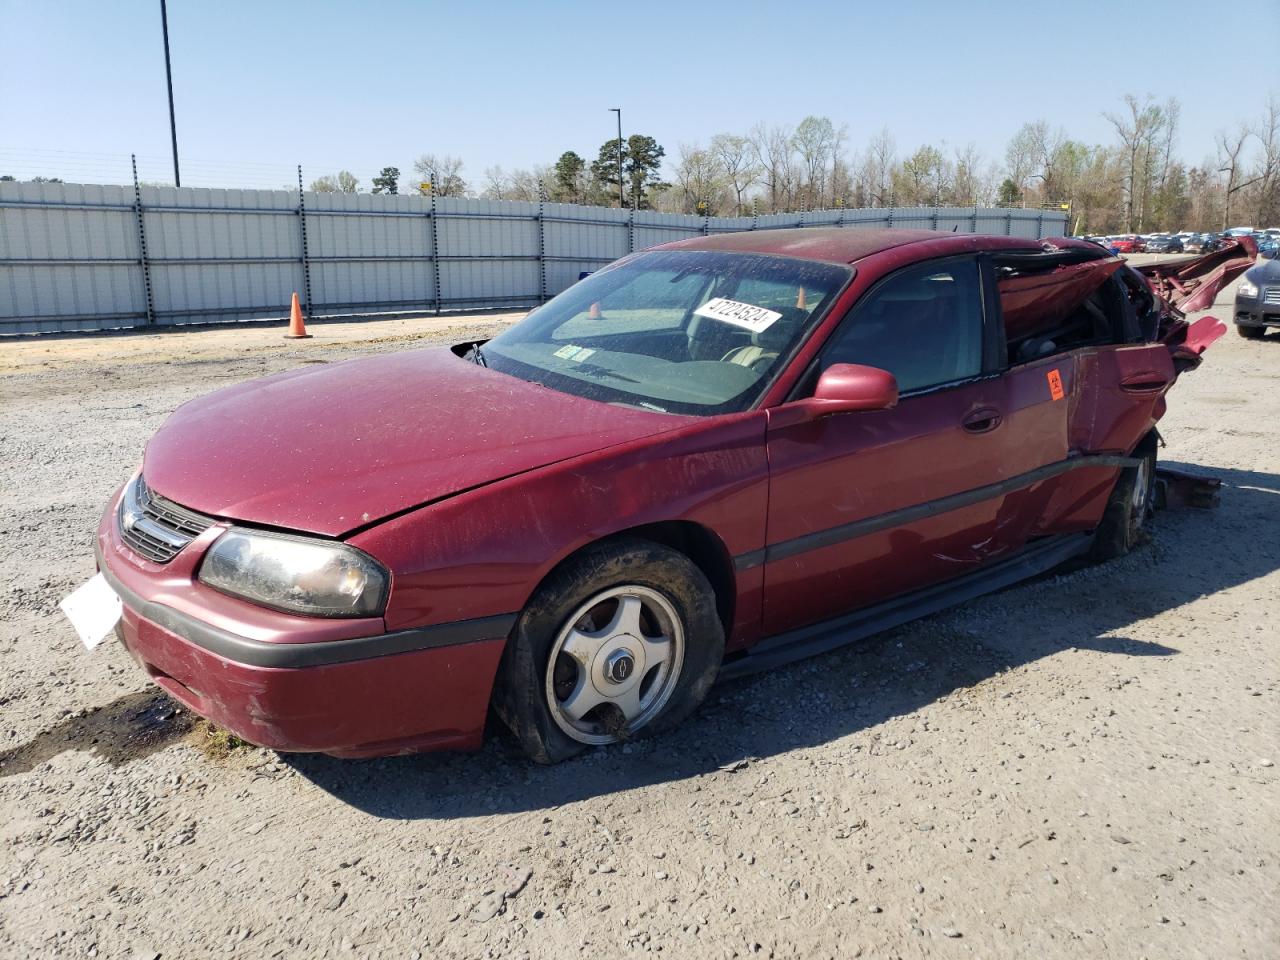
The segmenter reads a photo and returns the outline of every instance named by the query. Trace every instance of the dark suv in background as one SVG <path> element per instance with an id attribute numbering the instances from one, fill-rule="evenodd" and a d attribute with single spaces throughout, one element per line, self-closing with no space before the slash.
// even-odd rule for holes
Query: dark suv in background
<path id="1" fill-rule="evenodd" d="M 1184 253 L 1184 245 L 1182 239 L 1176 236 L 1155 236 L 1146 240 L 1145 247 L 1147 253 Z"/>
<path id="2" fill-rule="evenodd" d="M 1239 335 L 1249 339 L 1261 338 L 1268 327 L 1280 327 L 1280 261 L 1271 259 L 1262 261 L 1245 273 L 1236 290 L 1234 321 Z"/>

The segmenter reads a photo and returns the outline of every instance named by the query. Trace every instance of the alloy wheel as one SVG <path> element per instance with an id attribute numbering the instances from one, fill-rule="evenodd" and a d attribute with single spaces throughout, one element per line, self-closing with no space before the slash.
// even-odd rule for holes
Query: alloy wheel
<path id="1" fill-rule="evenodd" d="M 602 745 L 616 742 L 652 721 L 664 708 L 677 684 L 684 660 L 685 642 L 682 620 L 670 600 L 658 591 L 635 583 L 607 589 L 587 600 L 566 620 L 552 647 L 546 670 L 545 695 L 553 719 L 565 734 L 583 744 Z"/>

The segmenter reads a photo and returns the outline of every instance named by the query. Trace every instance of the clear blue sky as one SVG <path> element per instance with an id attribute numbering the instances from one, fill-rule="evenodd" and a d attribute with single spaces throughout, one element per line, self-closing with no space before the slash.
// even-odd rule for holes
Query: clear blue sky
<path id="1" fill-rule="evenodd" d="M 887 124 L 903 152 L 924 143 L 977 144 L 987 157 L 1001 158 L 1009 135 L 1024 121 L 1045 118 L 1080 140 L 1101 141 L 1111 136 L 1102 111 L 1117 108 L 1124 93 L 1176 96 L 1183 104 L 1180 152 L 1191 163 L 1213 154 L 1213 133 L 1259 113 L 1270 89 L 1280 91 L 1280 65 L 1260 52 L 1257 40 L 1280 38 L 1280 4 L 1275 0 L 1232 6 L 1173 0 L 1150 5 L 1083 0 L 1050 6 L 1024 2 L 857 2 L 853 0 L 610 3 L 365 0 L 170 0 L 169 15 L 180 150 L 191 184 L 265 177 L 261 187 L 286 182 L 291 164 L 302 161 L 307 179 L 342 168 L 353 170 L 365 186 L 381 166 L 394 163 L 406 173 L 421 152 L 457 153 L 473 183 L 490 164 L 511 168 L 551 162 L 567 148 L 591 158 L 614 130 L 613 106 L 623 107 L 624 133 L 651 133 L 674 155 L 678 145 L 724 130 L 744 133 L 756 121 L 793 124 L 810 112 L 847 125 L 853 149 Z M 168 178 L 169 137 L 158 0 L 0 0 L 0 173 L 57 175 L 84 180 L 134 151 L 143 158 L 143 178 Z"/>

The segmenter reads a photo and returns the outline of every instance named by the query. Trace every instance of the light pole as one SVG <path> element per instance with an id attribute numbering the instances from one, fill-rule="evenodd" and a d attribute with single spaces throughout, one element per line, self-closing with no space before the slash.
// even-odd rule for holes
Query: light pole
<path id="1" fill-rule="evenodd" d="M 176 127 L 168 34 L 166 0 L 160 0 L 165 61 L 171 131 L 175 187 L 181 187 L 180 179 L 177 142 L 176 137 Z"/>
<path id="2" fill-rule="evenodd" d="M 619 180 L 619 199 L 620 209 L 625 207 L 623 180 L 623 147 L 621 121 L 621 112 L 620 108 L 610 108 L 610 111 L 617 113 L 617 128 L 618 132 L 617 143 L 617 157 Z"/>

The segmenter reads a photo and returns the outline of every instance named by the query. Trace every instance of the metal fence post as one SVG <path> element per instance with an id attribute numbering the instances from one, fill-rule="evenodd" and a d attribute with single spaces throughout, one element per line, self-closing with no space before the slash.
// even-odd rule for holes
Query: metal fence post
<path id="1" fill-rule="evenodd" d="M 758 225 L 758 200 L 753 199 L 752 204 L 752 220 L 750 228 L 753 231 L 757 229 Z"/>
<path id="2" fill-rule="evenodd" d="M 978 233 L 978 205 L 975 204 L 972 216 L 972 228 L 970 232 L 975 234 Z"/>
<path id="3" fill-rule="evenodd" d="M 154 325 L 155 321 L 154 300 L 147 249 L 143 209 L 136 166 L 136 155 L 131 155 L 133 182 L 135 193 L 135 199 L 134 208 L 136 216 L 139 243 L 140 263 L 142 270 L 146 303 L 146 321 L 148 325 Z"/>
<path id="4" fill-rule="evenodd" d="M 1012 235 L 1012 215 L 1011 211 L 1007 211 L 1005 217 L 1006 235 Z"/>
<path id="5" fill-rule="evenodd" d="M 1043 238 L 1045 234 L 1044 227 L 1044 211 L 1041 210 L 1038 217 L 1038 231 L 1037 238 Z"/>
<path id="6" fill-rule="evenodd" d="M 634 253 L 636 249 L 635 214 L 634 208 L 629 211 L 628 222 L 628 247 L 629 253 Z"/>
<path id="7" fill-rule="evenodd" d="M 435 314 L 439 315 L 441 311 L 441 266 L 439 246 L 439 237 L 436 196 L 433 183 L 429 189 L 430 206 L 431 246 L 431 255 L 433 278 L 433 304 Z"/>
<path id="8" fill-rule="evenodd" d="M 936 205 L 932 208 L 931 217 L 931 229 L 936 231 L 938 226 L 938 210 Z"/>
<path id="9" fill-rule="evenodd" d="M 309 266 L 307 231 L 302 172 L 300 163 L 297 168 L 299 197 L 298 213 L 300 224 L 301 250 L 301 262 L 303 271 L 304 291 L 304 310 L 309 314 L 312 309 L 311 282 Z"/>
<path id="10" fill-rule="evenodd" d="M 539 303 L 545 303 L 548 297 L 547 292 L 546 241 L 544 211 L 545 191 L 543 184 L 539 181 L 538 194 L 538 210 L 537 214 L 538 230 L 538 259 L 540 276 Z"/>

